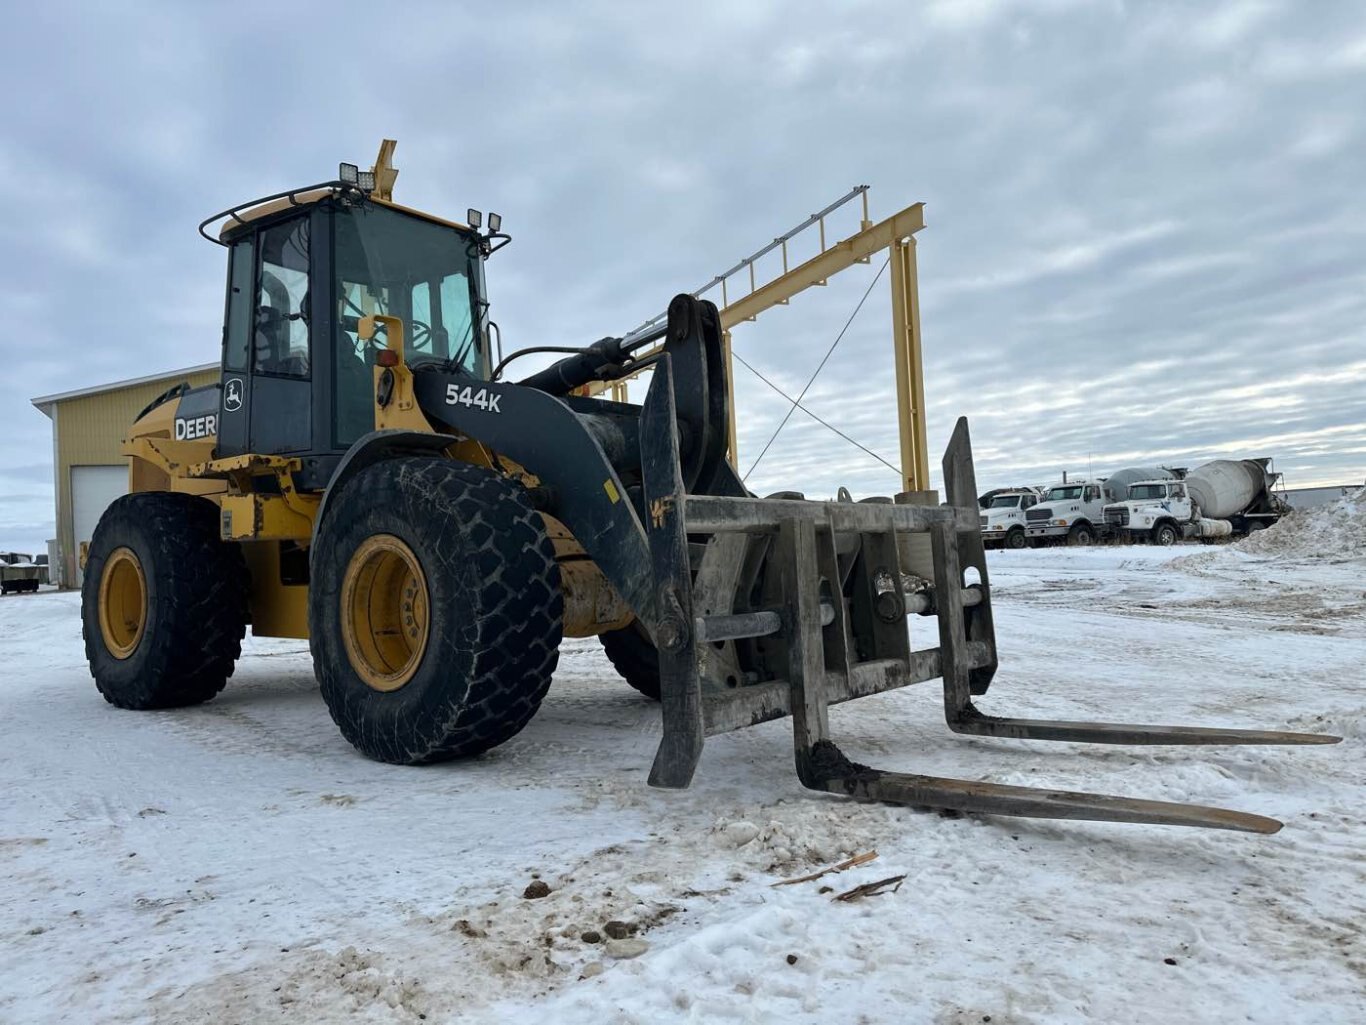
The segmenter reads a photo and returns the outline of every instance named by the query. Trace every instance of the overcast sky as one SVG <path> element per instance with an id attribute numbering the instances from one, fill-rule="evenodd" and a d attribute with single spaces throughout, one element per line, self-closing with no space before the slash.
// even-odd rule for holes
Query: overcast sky
<path id="1" fill-rule="evenodd" d="M 0 547 L 38 548 L 53 532 L 50 422 L 29 404 L 31 397 L 218 360 L 225 253 L 195 235 L 200 218 L 233 202 L 334 176 L 339 159 L 369 165 L 381 136 L 397 137 L 398 201 L 458 218 L 468 205 L 500 211 L 515 241 L 488 266 L 490 294 L 508 346 L 578 343 L 626 330 L 857 184 L 870 184 L 874 220 L 924 200 L 928 226 L 918 243 L 931 461 L 935 469 L 956 415 L 971 417 L 981 486 L 1055 479 L 1062 469 L 1109 472 L 1133 461 L 1190 464 L 1213 456 L 1273 456 L 1291 486 L 1364 480 L 1366 459 L 1366 5 L 1355 3 L 771 3 L 319 4 L 310 15 L 273 3 L 70 5 L 48 1 L 9 10 L 0 131 L 0 297 L 9 327 L 0 336 Z M 814 411 L 892 462 L 898 462 L 886 273 L 806 399 Z M 882 264 L 881 257 L 735 331 L 736 350 L 791 395 L 799 391 Z M 895 492 L 896 475 L 797 412 L 748 483 L 756 490 Z M 738 367 L 741 467 L 747 470 L 786 408 L 783 400 Z"/>

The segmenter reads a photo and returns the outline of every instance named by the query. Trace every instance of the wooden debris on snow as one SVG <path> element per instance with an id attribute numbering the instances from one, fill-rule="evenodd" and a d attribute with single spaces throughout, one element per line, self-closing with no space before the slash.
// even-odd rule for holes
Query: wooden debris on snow
<path id="1" fill-rule="evenodd" d="M 832 900 L 845 902 L 883 893 L 890 887 L 890 892 L 897 892 L 905 878 L 905 873 L 873 882 L 862 884 L 842 893 L 836 895 Z"/>
<path id="2" fill-rule="evenodd" d="M 797 884 L 817 880 L 828 874 L 841 872 L 867 863 L 879 857 L 875 850 L 857 855 L 845 861 L 810 874 L 790 879 L 782 880 L 770 885 L 774 887 Z"/>

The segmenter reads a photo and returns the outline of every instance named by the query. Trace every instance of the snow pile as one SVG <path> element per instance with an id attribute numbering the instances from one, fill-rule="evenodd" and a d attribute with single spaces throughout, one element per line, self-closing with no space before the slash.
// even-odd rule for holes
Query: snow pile
<path id="1" fill-rule="evenodd" d="M 1337 559 L 1366 557 L 1366 487 L 1353 495 L 1330 504 L 1292 512 L 1267 529 L 1252 534 L 1237 544 L 1237 549 L 1245 553 L 1261 555 Z"/>

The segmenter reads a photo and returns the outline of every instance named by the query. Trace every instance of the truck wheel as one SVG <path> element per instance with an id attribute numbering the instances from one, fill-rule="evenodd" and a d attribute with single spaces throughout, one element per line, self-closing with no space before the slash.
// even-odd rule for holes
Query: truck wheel
<path id="1" fill-rule="evenodd" d="M 238 657 L 247 619 L 248 572 L 239 546 L 220 541 L 218 507 L 202 497 L 178 493 L 143 492 L 119 497 L 102 515 L 91 542 L 82 586 L 82 620 L 84 643 L 91 671 L 101 695 L 116 707 L 141 710 L 187 706 L 207 701 L 223 689 Z"/>
<path id="2" fill-rule="evenodd" d="M 657 649 L 637 623 L 633 622 L 623 628 L 603 633 L 598 637 L 610 662 L 625 682 L 646 697 L 658 701 L 661 695 L 659 671 L 659 658 Z"/>
<path id="3" fill-rule="evenodd" d="M 309 608 L 310 642 L 322 695 L 341 733 L 366 756 L 395 764 L 424 764 L 479 754 L 509 740 L 530 722 L 549 688 L 562 636 L 563 602 L 552 543 L 521 487 L 486 469 L 439 458 L 395 458 L 369 467 L 345 484 L 320 529 L 313 558 Z"/>
<path id="4" fill-rule="evenodd" d="M 1071 529 L 1067 537 L 1067 544 L 1070 546 L 1090 546 L 1095 542 L 1094 533 L 1091 527 L 1085 524 L 1079 524 Z"/>
<path id="5" fill-rule="evenodd" d="M 1008 532 L 1005 540 L 1004 547 L 1008 549 L 1024 549 L 1027 545 L 1027 540 L 1024 530 L 1020 528 L 1015 528 Z"/>
<path id="6" fill-rule="evenodd" d="M 1177 532 L 1174 526 L 1170 524 L 1164 523 L 1155 528 L 1152 534 L 1153 544 L 1161 546 L 1171 546 L 1177 541 Z"/>

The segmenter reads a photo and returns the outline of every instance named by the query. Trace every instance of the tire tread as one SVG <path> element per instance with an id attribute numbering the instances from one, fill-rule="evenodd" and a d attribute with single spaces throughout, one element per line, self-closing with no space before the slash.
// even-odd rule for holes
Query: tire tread
<path id="1" fill-rule="evenodd" d="M 433 714 L 421 722 L 407 720 L 384 723 L 372 714 L 373 696 L 350 667 L 340 635 L 338 612 L 326 596 L 310 603 L 310 641 L 328 711 L 344 735 L 364 754 L 382 761 L 403 764 L 423 764 L 476 755 L 504 743 L 531 722 L 548 690 L 557 664 L 562 630 L 562 597 L 554 550 L 541 519 L 517 484 L 482 468 L 442 458 L 408 456 L 376 465 L 347 483 L 321 530 L 319 557 L 339 579 L 345 567 L 341 552 L 332 550 L 336 528 L 380 505 L 397 503 L 421 512 L 422 522 L 412 525 L 452 558 L 469 562 L 479 578 L 478 614 L 472 623 L 473 666 L 464 687 L 456 680 L 439 701 L 423 708 Z M 459 571 L 452 565 L 423 568 L 429 577 L 436 570 Z M 429 643 L 444 643 L 434 635 Z"/>
<path id="2" fill-rule="evenodd" d="M 223 689 L 240 655 L 247 619 L 248 571 L 239 547 L 220 540 L 216 505 L 198 496 L 171 492 L 141 492 L 120 497 L 106 511 L 96 529 L 82 586 L 83 640 L 97 688 L 109 703 L 121 708 L 142 710 L 181 707 L 209 701 Z M 105 647 L 98 621 L 99 588 L 104 559 L 130 535 L 139 538 L 147 550 L 137 552 L 146 576 L 155 575 L 158 602 L 157 615 L 127 665 L 114 658 Z M 118 671 L 131 669 L 132 659 L 140 669 L 136 674 Z"/>

